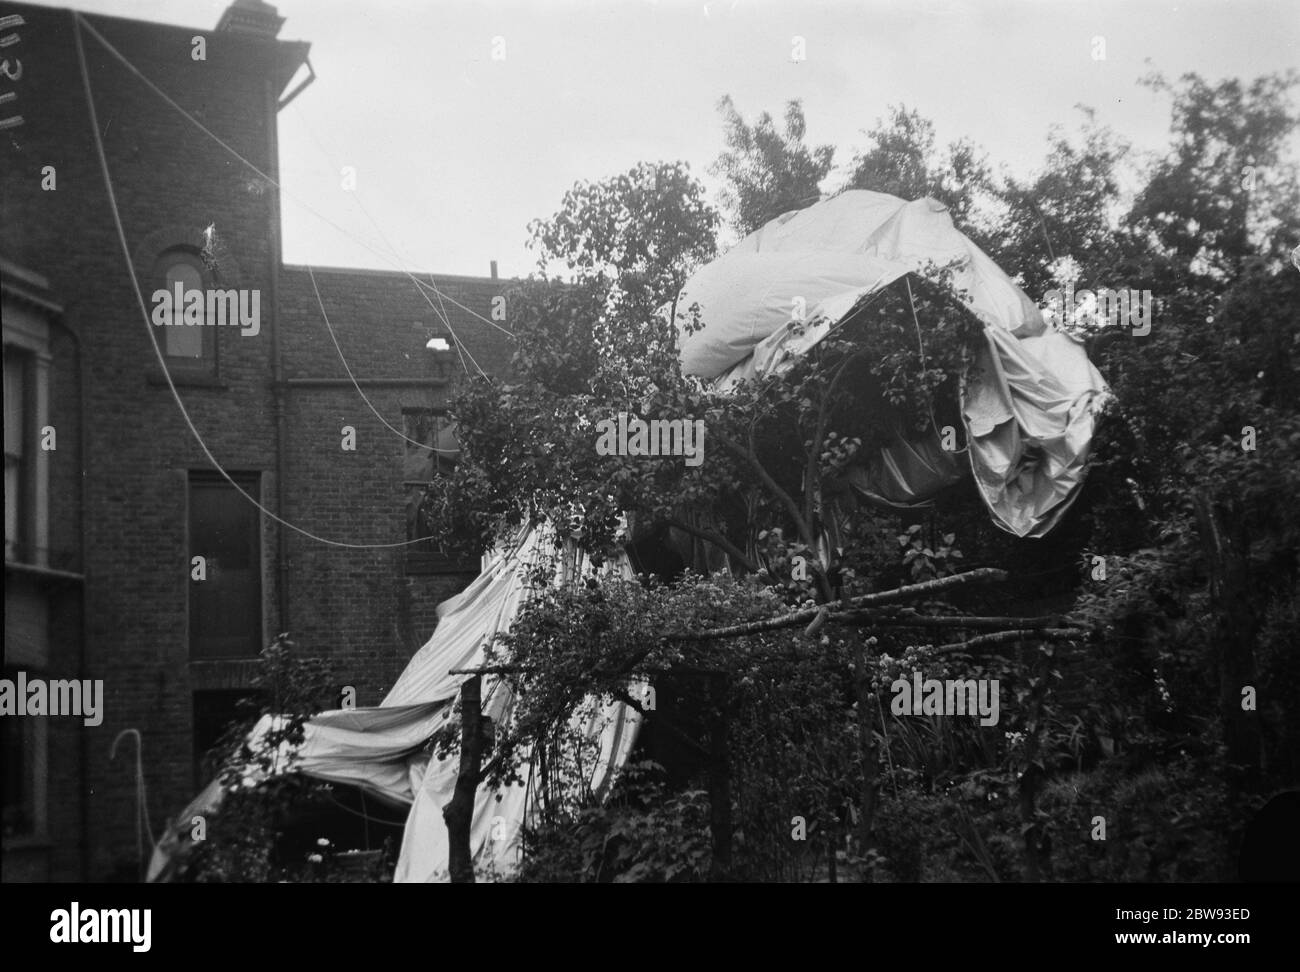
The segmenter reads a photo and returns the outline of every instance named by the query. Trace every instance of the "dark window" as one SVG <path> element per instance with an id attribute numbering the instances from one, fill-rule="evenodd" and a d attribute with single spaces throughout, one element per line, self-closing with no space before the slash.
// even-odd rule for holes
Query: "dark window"
<path id="1" fill-rule="evenodd" d="M 454 423 L 439 409 L 408 409 L 403 411 L 405 442 L 402 479 L 406 494 L 406 524 L 408 541 L 431 537 L 432 532 L 426 514 L 421 508 L 425 487 L 439 477 L 450 474 L 454 469 L 459 449 Z M 408 573 L 477 572 L 479 564 L 450 556 L 430 539 L 425 542 L 407 547 L 406 567 Z"/>
<path id="2" fill-rule="evenodd" d="M 196 792 L 215 778 L 220 769 L 219 762 L 222 753 L 212 753 L 213 749 L 232 725 L 240 721 L 246 714 L 246 707 L 242 706 L 240 701 L 251 697 L 253 693 L 245 689 L 195 691 L 193 698 L 193 751 L 194 783 Z"/>
<path id="3" fill-rule="evenodd" d="M 190 474 L 189 492 L 190 578 L 190 653 L 193 658 L 251 657 L 258 655 L 262 647 L 261 552 L 259 511 L 224 479 L 209 473 Z M 255 474 L 232 476 L 246 493 L 258 497 L 258 478 Z M 194 561 L 194 556 L 204 557 L 205 579 L 195 580 Z"/>
<path id="4" fill-rule="evenodd" d="M 177 248 L 165 252 L 156 263 L 153 276 L 156 290 L 165 290 L 171 305 L 170 323 L 156 328 L 156 334 L 169 368 L 179 368 L 188 373 L 216 374 L 216 328 L 201 314 L 199 324 L 185 322 L 183 302 L 180 306 L 175 301 L 176 285 L 180 285 L 182 295 L 197 291 L 202 297 L 213 283 L 206 265 L 198 253 L 188 248 Z"/>
<path id="5" fill-rule="evenodd" d="M 5 560 L 24 560 L 30 512 L 28 490 L 30 454 L 30 437 L 28 433 L 28 421 L 31 415 L 28 399 L 28 354 L 6 344 L 3 357 L 4 383 L 4 416 L 5 482 L 4 486 L 5 526 Z"/>
<path id="6" fill-rule="evenodd" d="M 3 838 L 27 837 L 35 832 L 35 772 L 36 756 L 35 719 L 5 716 L 0 718 L 0 769 L 3 781 Z M 16 682 L 17 670 L 4 669 L 4 678 Z"/>

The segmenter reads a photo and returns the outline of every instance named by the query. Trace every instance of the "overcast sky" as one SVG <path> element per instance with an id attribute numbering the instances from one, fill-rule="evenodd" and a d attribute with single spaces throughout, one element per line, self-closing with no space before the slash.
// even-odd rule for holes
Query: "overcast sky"
<path id="1" fill-rule="evenodd" d="M 941 144 L 966 135 L 986 150 L 992 162 L 1024 176 L 1040 162 L 1050 125 L 1077 126 L 1077 103 L 1096 107 L 1100 121 L 1146 150 L 1163 146 L 1168 130 L 1168 101 L 1135 83 L 1153 67 L 1172 78 L 1193 70 L 1210 80 L 1254 77 L 1300 65 L 1300 4 L 1293 0 L 1127 0 L 831 0 L 827 2 L 632 0 L 529 2 L 280 0 L 281 39 L 308 40 L 317 80 L 280 115 L 285 260 L 294 263 L 486 275 L 494 258 L 505 276 L 529 273 L 534 262 L 525 247 L 527 222 L 553 212 L 574 180 L 603 178 L 643 160 L 685 160 L 712 190 L 718 183 L 706 171 L 724 145 L 717 100 L 728 93 L 748 120 L 765 109 L 779 118 L 787 99 L 803 99 L 810 141 L 837 145 L 837 163 L 845 165 L 887 105 L 904 102 L 935 122 Z M 82 0 L 78 9 L 211 30 L 227 4 L 221 0 Z M 341 189 L 340 169 L 356 169 L 356 192 Z M 348 231 L 327 226 L 294 200 L 300 200 Z M 805 39 L 806 60 L 792 60 L 794 37 Z M 1105 60 L 1093 59 L 1096 37 L 1104 38 Z M 492 59 L 497 37 L 504 41 L 504 59 Z"/>

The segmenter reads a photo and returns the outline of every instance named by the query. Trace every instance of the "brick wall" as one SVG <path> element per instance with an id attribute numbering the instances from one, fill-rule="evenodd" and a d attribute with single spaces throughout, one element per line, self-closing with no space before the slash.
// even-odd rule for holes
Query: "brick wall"
<path id="1" fill-rule="evenodd" d="M 369 407 L 352 386 L 291 385 L 287 393 L 287 449 L 290 521 L 321 536 L 356 543 L 400 542 L 406 539 L 402 460 L 407 443 L 383 423 L 403 431 L 403 410 L 446 406 L 446 386 L 380 387 L 364 384 L 369 379 L 426 380 L 436 375 L 424 345 L 429 329 L 444 328 L 443 313 L 465 348 L 488 374 L 505 370 L 511 349 L 499 331 L 473 315 L 491 319 L 492 298 L 501 293 L 505 282 L 463 277 L 434 277 L 443 301 L 430 294 L 437 313 L 405 273 L 313 269 L 316 289 L 306 268 L 286 267 L 280 278 L 285 374 L 290 380 L 348 379 L 339 350 L 370 401 Z M 295 635 L 336 660 L 341 683 L 356 685 L 359 705 L 376 704 L 435 627 L 437 604 L 464 587 L 470 575 L 408 575 L 405 549 L 359 551 L 327 547 L 291 533 L 290 611 Z M 342 427 L 355 428 L 355 451 L 342 450 Z M 450 364 L 451 374 L 461 371 L 458 357 Z"/>
<path id="2" fill-rule="evenodd" d="M 81 87 L 70 12 L 8 3 L 27 22 L 19 29 L 23 76 L 17 88 L 24 125 L 0 134 L 6 159 L 0 177 L 0 255 L 47 276 L 82 344 L 84 376 L 67 368 L 51 379 L 51 401 L 59 413 L 60 450 L 51 477 L 51 492 L 79 504 L 78 479 L 85 470 L 84 518 L 58 516 L 64 544 L 83 528 L 87 607 L 84 677 L 105 679 L 104 724 L 63 740 L 51 752 L 50 799 L 81 775 L 76 753 L 85 746 L 90 880 L 135 872 L 135 793 L 131 759 L 108 763 L 109 744 L 124 727 L 141 730 L 154 829 L 192 797 L 193 692 L 198 688 L 247 684 L 248 664 L 190 662 L 188 642 L 187 477 L 211 466 L 184 422 L 159 369 L 113 224 Z M 280 320 L 270 305 L 275 192 L 167 105 L 87 35 L 85 43 L 103 140 L 135 273 L 146 275 L 159 251 L 214 226 L 227 285 L 262 291 L 262 329 L 256 338 L 218 327 L 219 380 L 177 387 L 204 442 L 227 470 L 260 473 L 262 502 L 277 508 L 276 392 L 272 369 L 272 328 L 280 326 L 286 378 L 345 378 L 305 270 L 280 269 Z M 287 533 L 289 619 L 279 617 L 278 527 L 266 520 L 262 532 L 265 640 L 288 627 L 305 651 L 328 656 L 363 705 L 375 704 L 435 626 L 435 605 L 467 584 L 468 575 L 407 575 L 401 550 L 345 550 Z M 404 541 L 403 441 L 380 424 L 350 387 L 289 387 L 284 391 L 286 519 L 312 533 L 356 543 Z M 294 45 L 207 32 L 207 61 L 191 60 L 191 29 L 91 16 L 87 19 L 155 83 L 235 150 L 274 177 L 268 87 L 293 57 Z M 357 377 L 420 378 L 430 375 L 423 333 L 438 317 L 405 275 L 331 270 L 316 273 L 325 305 Z M 448 302 L 451 324 L 486 371 L 501 371 L 511 352 L 499 333 Z M 375 407 L 400 430 L 402 407 L 437 407 L 443 393 L 431 387 L 366 388 Z M 500 283 L 475 278 L 439 278 L 438 289 L 487 318 Z M 78 437 L 76 389 L 85 382 L 84 450 L 63 451 L 63 442 Z M 57 838 L 78 847 L 77 814 L 62 815 Z M 343 424 L 357 428 L 357 452 L 339 449 Z M 40 189 L 44 165 L 56 166 L 57 190 Z M 75 877 L 73 855 L 61 852 L 59 877 Z"/>

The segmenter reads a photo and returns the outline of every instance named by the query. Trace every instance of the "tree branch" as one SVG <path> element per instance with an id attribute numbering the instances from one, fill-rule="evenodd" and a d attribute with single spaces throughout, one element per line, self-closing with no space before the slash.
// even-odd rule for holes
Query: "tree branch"
<path id="1" fill-rule="evenodd" d="M 719 433 L 714 433 L 726 448 L 753 468 L 768 491 L 785 506 L 800 533 L 801 537 L 810 550 L 815 549 L 815 542 L 798 506 L 790 495 L 779 486 L 759 460 L 752 450 L 745 449 L 733 442 L 726 436 Z"/>
<path id="2" fill-rule="evenodd" d="M 734 544 L 724 536 L 713 531 L 709 531 L 698 528 L 679 518 L 673 517 L 665 521 L 670 525 L 717 546 L 750 571 L 756 573 L 760 570 L 760 566 L 752 561 Z"/>
<path id="3" fill-rule="evenodd" d="M 871 609 L 834 612 L 829 615 L 828 620 L 843 623 L 857 623 L 896 627 L 928 627 L 981 628 L 999 630 L 1011 629 L 1038 630 L 1062 627 L 1070 622 L 1058 616 L 1028 617 L 996 616 L 922 615 L 909 608 L 896 614 L 881 614 Z"/>
<path id="4" fill-rule="evenodd" d="M 1095 633 L 1083 628 L 1048 628 L 1035 630 L 1028 629 L 998 632 L 975 637 L 963 642 L 939 647 L 938 652 L 942 654 L 951 653 L 977 648 L 1026 640 L 1041 640 L 1058 641 L 1082 639 L 1089 639 L 1095 637 Z"/>
<path id="5" fill-rule="evenodd" d="M 994 568 L 981 568 L 976 570 L 877 593 L 862 595 L 844 602 L 846 607 L 859 609 L 919 597 L 940 590 L 972 583 L 981 583 L 1005 580 L 1007 572 Z M 816 617 L 823 608 L 814 607 L 792 612 L 785 615 L 709 630 L 672 635 L 673 640 L 698 641 L 751 634 L 807 624 Z"/>

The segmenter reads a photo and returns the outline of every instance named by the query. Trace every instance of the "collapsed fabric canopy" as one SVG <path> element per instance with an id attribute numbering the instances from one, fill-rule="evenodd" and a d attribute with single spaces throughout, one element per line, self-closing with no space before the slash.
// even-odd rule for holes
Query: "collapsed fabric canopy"
<path id="1" fill-rule="evenodd" d="M 385 699 L 377 707 L 330 711 L 313 716 L 304 726 L 304 739 L 298 747 L 282 746 L 272 752 L 274 767 L 331 782 L 353 785 L 393 805 L 408 808 L 401 851 L 394 876 L 396 882 L 447 881 L 449 834 L 441 812 L 452 796 L 459 767 L 459 755 L 440 758 L 429 744 L 433 735 L 453 717 L 454 702 L 466 677 L 450 672 L 483 666 L 485 650 L 496 634 L 507 632 L 528 594 L 528 580 L 539 566 L 552 565 L 556 584 L 570 585 L 590 567 L 584 554 L 571 543 L 556 543 L 550 531 L 532 527 L 523 529 L 512 544 L 489 559 L 479 577 L 460 594 L 438 605 L 439 623 L 431 639 L 415 654 Z M 522 785 L 477 789 L 470 846 L 476 865 L 508 874 L 518 863 L 522 828 L 534 817 L 538 795 L 527 766 Z M 572 724 L 596 754 L 589 781 L 591 793 L 602 796 L 635 746 L 641 722 L 641 714 L 621 701 L 591 704 Z M 185 853 L 193 815 L 217 811 L 227 791 L 215 780 L 177 818 L 155 850 L 148 873 L 149 881 L 168 880 Z M 497 724 L 508 724 L 514 700 L 505 681 L 489 675 L 483 677 L 483 715 Z M 261 752 L 267 733 L 281 725 L 281 716 L 265 715 L 246 740 L 252 750 Z M 249 768 L 234 786 L 256 786 L 268 774 Z M 632 577 L 630 563 L 624 554 L 602 569 Z"/>
<path id="2" fill-rule="evenodd" d="M 1080 491 L 1098 409 L 1110 392 L 1080 343 L 1047 325 L 1037 305 L 985 254 L 954 226 L 945 206 L 929 197 L 910 202 L 885 194 L 856 189 L 771 221 L 691 276 L 676 299 L 682 372 L 708 379 L 724 392 L 743 380 L 783 372 L 846 320 L 864 299 L 909 273 L 918 275 L 930 264 L 954 267 L 952 284 L 984 326 L 985 341 L 962 393 L 962 415 L 967 434 L 970 470 L 996 525 L 1018 536 L 1043 536 L 1057 524 Z M 922 503 L 964 474 L 956 453 L 941 448 L 936 429 L 927 439 L 898 439 L 849 475 L 851 483 L 867 498 L 900 507 Z M 700 329 L 687 327 L 693 305 L 698 305 Z"/>
<path id="3" fill-rule="evenodd" d="M 1042 536 L 1056 524 L 1079 493 L 1097 410 L 1109 391 L 1080 344 L 1048 326 L 1030 298 L 953 225 L 944 206 L 928 198 L 909 203 L 881 193 L 852 191 L 770 222 L 691 277 L 676 302 L 682 319 L 698 303 L 703 329 L 680 336 L 683 373 L 703 377 L 724 392 L 743 379 L 782 373 L 850 316 L 863 299 L 930 263 L 956 266 L 953 286 L 966 293 L 970 309 L 984 325 L 985 343 L 978 357 L 978 373 L 965 383 L 961 401 L 970 466 L 981 495 L 998 526 L 1018 536 Z M 439 758 L 428 743 L 449 719 L 464 676 L 451 671 L 481 666 L 490 640 L 509 629 L 527 594 L 527 577 L 539 562 L 554 565 L 557 584 L 571 584 L 587 566 L 580 550 L 537 529 L 524 529 L 510 546 L 487 559 L 482 574 L 464 592 L 438 606 L 438 626 L 378 707 L 321 713 L 306 723 L 302 745 L 280 755 L 279 765 L 322 780 L 350 784 L 409 811 L 394 881 L 446 880 L 449 840 L 442 813 L 454 790 L 459 758 Z M 870 500 L 897 505 L 920 504 L 964 474 L 958 457 L 932 438 L 899 439 L 850 473 L 850 483 Z M 477 791 L 470 842 L 476 863 L 509 872 L 518 861 L 521 829 L 534 817 L 537 795 L 526 776 L 525 784 Z M 620 701 L 592 707 L 573 725 L 598 753 L 588 784 L 595 795 L 605 793 L 636 742 L 641 715 Z M 151 859 L 148 880 L 167 880 L 185 854 L 192 817 L 218 808 L 226 792 L 215 780 L 177 817 Z M 498 723 L 508 722 L 514 701 L 504 681 L 484 676 L 483 714 Z M 280 724 L 277 716 L 265 716 L 250 734 L 251 746 Z M 624 554 L 607 568 L 632 576 Z M 260 775 L 250 770 L 236 786 L 257 785 Z"/>

